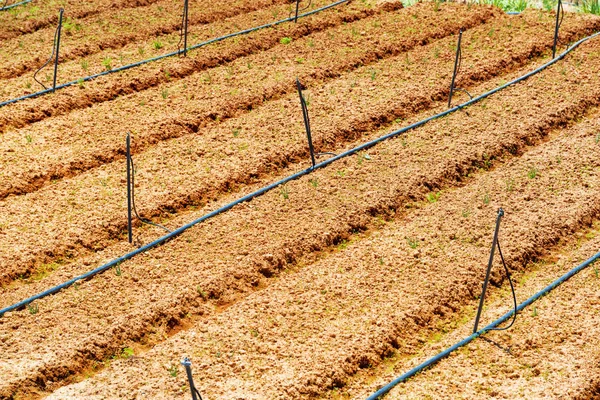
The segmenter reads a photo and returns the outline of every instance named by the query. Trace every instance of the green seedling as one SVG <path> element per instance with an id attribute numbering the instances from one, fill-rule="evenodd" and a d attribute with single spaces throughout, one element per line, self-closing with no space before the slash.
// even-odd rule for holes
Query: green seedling
<path id="1" fill-rule="evenodd" d="M 429 203 L 433 203 L 437 202 L 437 201 L 441 195 L 441 192 L 433 193 L 435 192 L 431 192 L 426 195 L 426 199 Z"/>
<path id="2" fill-rule="evenodd" d="M 173 365 L 168 369 L 169 374 L 173 377 L 177 377 L 178 373 L 178 367 L 177 365 Z"/>
<path id="3" fill-rule="evenodd" d="M 121 276 L 122 274 L 122 272 L 119 264 L 118 263 L 115 267 L 115 272 L 116 276 Z"/>
<path id="4" fill-rule="evenodd" d="M 413 249 L 415 249 L 417 248 L 419 243 L 417 238 L 411 237 L 407 237 L 407 242 L 409 246 Z"/>
<path id="5" fill-rule="evenodd" d="M 490 197 L 488 193 L 487 192 L 484 196 L 483 201 L 484 205 L 485 203 L 486 205 L 490 203 Z"/>
<path id="6" fill-rule="evenodd" d="M 159 40 L 158 39 L 154 41 L 153 40 L 153 45 L 154 49 L 158 50 L 162 48 L 163 47 L 163 43 Z"/>
<path id="7" fill-rule="evenodd" d="M 528 175 L 529 179 L 535 179 L 539 172 L 535 167 L 533 167 L 528 171 Z"/>
<path id="8" fill-rule="evenodd" d="M 600 133 L 598 133 L 595 138 L 595 142 L 596 144 L 600 143 Z"/>
<path id="9" fill-rule="evenodd" d="M 317 178 L 313 178 L 309 180 L 310 184 L 315 188 L 318 186 L 318 180 Z"/>
<path id="10" fill-rule="evenodd" d="M 27 308 L 30 314 L 33 315 L 37 314 L 39 312 L 39 308 L 37 304 L 35 303 L 31 303 L 27 305 Z"/>
<path id="11" fill-rule="evenodd" d="M 103 59 L 102 64 L 108 72 L 112 70 L 112 60 L 110 57 L 106 57 L 108 58 Z"/>
<path id="12" fill-rule="evenodd" d="M 83 78 L 79 78 L 77 81 L 79 87 L 82 89 L 84 88 L 84 82 Z"/>
<path id="13" fill-rule="evenodd" d="M 537 317 L 538 314 L 537 307 L 534 306 L 533 308 L 532 315 L 533 317 Z"/>
<path id="14" fill-rule="evenodd" d="M 26 135 L 26 141 L 28 144 L 32 143 L 33 140 L 31 135 Z"/>
<path id="15" fill-rule="evenodd" d="M 280 194 L 285 200 L 289 199 L 289 192 L 288 188 L 284 185 L 282 185 L 280 189 Z"/>
<path id="16" fill-rule="evenodd" d="M 280 43 L 286 45 L 291 43 L 292 42 L 292 38 L 288 37 L 284 37 L 280 39 Z"/>
<path id="17" fill-rule="evenodd" d="M 202 298 L 202 299 L 206 300 L 208 297 L 208 293 L 206 291 L 202 290 L 202 288 L 198 285 L 196 288 L 197 291 Z"/>
<path id="18" fill-rule="evenodd" d="M 166 88 L 161 90 L 161 96 L 163 99 L 167 99 L 168 95 L 168 88 L 167 90 Z"/>
<path id="19" fill-rule="evenodd" d="M 132 348 L 126 347 L 122 349 L 121 357 L 124 358 L 129 358 L 133 356 L 134 355 L 134 351 Z"/>
<path id="20" fill-rule="evenodd" d="M 82 60 L 80 64 L 83 70 L 87 72 L 88 70 L 89 64 L 87 60 Z"/>
<path id="21" fill-rule="evenodd" d="M 372 81 L 374 81 L 376 79 L 377 71 L 373 69 L 371 69 L 370 72 L 370 76 Z"/>

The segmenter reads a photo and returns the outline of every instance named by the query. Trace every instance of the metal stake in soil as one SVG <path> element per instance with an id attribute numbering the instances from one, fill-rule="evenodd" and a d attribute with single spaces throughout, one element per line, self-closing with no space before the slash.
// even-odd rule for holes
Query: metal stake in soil
<path id="1" fill-rule="evenodd" d="M 131 185 L 131 160 L 130 137 L 130 133 L 128 133 L 126 137 L 126 145 L 127 179 L 126 177 L 127 183 L 127 198 L 128 220 L 128 226 L 127 224 L 128 232 L 128 240 L 130 244 L 133 242 L 132 231 L 132 208 Z"/>
<path id="2" fill-rule="evenodd" d="M 552 58 L 554 59 L 556 54 L 556 50 L 558 39 L 558 34 L 560 25 L 562 21 L 562 17 L 564 17 L 564 11 L 562 5 L 562 1 L 558 0 L 557 5 L 556 19 L 555 26 L 554 40 L 553 49 L 553 53 Z M 559 20 L 560 17 L 560 22 Z"/>
<path id="3" fill-rule="evenodd" d="M 474 326 L 473 333 L 476 333 L 478 330 L 478 326 L 484 302 L 484 300 L 491 271 L 495 251 L 498 239 L 498 236 L 501 219 L 504 215 L 504 212 L 502 208 L 500 208 L 497 215 L 496 224 L 490 255 L 487 269 L 486 274 L 483 285 L 478 309 Z"/>
<path id="4" fill-rule="evenodd" d="M 187 357 L 185 357 L 181 364 L 185 367 L 188 380 L 192 397 L 193 400 L 202 400 L 202 398 L 199 392 L 196 388 L 194 384 L 192 375 L 191 366 L 191 360 Z"/>
<path id="5" fill-rule="evenodd" d="M 49 90 L 42 82 L 38 81 L 36 77 L 39 72 L 43 69 L 54 59 L 54 69 L 53 84 L 51 92 L 54 93 L 57 87 L 56 85 L 59 56 L 60 41 L 62 28 L 62 23 L 64 10 L 62 7 L 59 11 L 59 20 L 58 24 L 53 41 L 52 53 L 48 60 L 35 72 L 33 77 L 36 82 L 41 85 L 45 89 L 44 93 L 48 92 Z"/>
<path id="6" fill-rule="evenodd" d="M 184 45 L 183 49 L 184 57 L 188 56 L 187 55 L 187 46 L 188 26 L 188 10 L 189 0 L 184 0 L 183 21 L 183 27 Z"/>
<path id="7" fill-rule="evenodd" d="M 448 105 L 449 109 L 451 107 L 451 103 L 454 90 L 455 79 L 458 72 L 459 65 L 459 61 L 461 56 L 461 47 L 462 29 L 460 29 L 459 34 L 457 46 L 456 55 L 453 73 L 451 82 L 449 96 L 448 101 Z"/>
<path id="8" fill-rule="evenodd" d="M 299 10 L 299 6 L 300 0 L 296 0 L 296 6 L 294 22 L 297 23 Z"/>
<path id="9" fill-rule="evenodd" d="M 56 89 L 57 73 L 59 58 L 60 43 L 63 17 L 64 10 L 62 7 L 60 10 L 59 16 L 59 20 L 57 36 L 56 49 L 56 55 L 54 65 L 53 91 L 54 93 Z"/>
<path id="10" fill-rule="evenodd" d="M 314 168 L 316 164 L 311 132 L 309 115 L 306 103 L 302 93 L 302 85 L 297 77 L 296 83 L 302 109 L 303 116 L 308 142 L 312 164 L 312 168 Z"/>

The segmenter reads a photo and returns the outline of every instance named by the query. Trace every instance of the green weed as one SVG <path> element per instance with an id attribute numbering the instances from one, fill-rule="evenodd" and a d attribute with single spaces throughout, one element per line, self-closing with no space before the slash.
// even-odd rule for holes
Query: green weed
<path id="1" fill-rule="evenodd" d="M 438 193 L 432 192 L 431 192 L 426 195 L 426 200 L 430 203 L 434 203 L 438 200 L 441 195 L 441 192 L 436 192 Z"/>
<path id="2" fill-rule="evenodd" d="M 112 59 L 109 57 L 103 59 L 102 64 L 105 68 L 108 71 L 112 70 Z"/>
<path id="3" fill-rule="evenodd" d="M 407 237 L 407 242 L 410 247 L 410 248 L 415 249 L 417 248 L 419 243 L 417 238 L 411 237 Z"/>
<path id="4" fill-rule="evenodd" d="M 168 95 L 168 89 L 165 88 L 161 90 L 161 96 L 163 99 L 167 99 Z"/>
<path id="5" fill-rule="evenodd" d="M 177 377 L 178 371 L 178 367 L 177 365 L 173 365 L 168 369 L 169 374 L 173 377 Z"/>
<path id="6" fill-rule="evenodd" d="M 528 176 L 529 179 L 535 179 L 539 172 L 536 167 L 532 167 L 528 172 L 527 176 Z"/>
<path id="7" fill-rule="evenodd" d="M 289 191 L 287 187 L 288 186 L 282 185 L 280 189 L 280 194 L 285 200 L 289 199 Z"/>
<path id="8" fill-rule="evenodd" d="M 27 305 L 27 308 L 30 314 L 33 315 L 37 314 L 39 312 L 39 308 L 37 304 L 38 303 L 31 303 Z"/>
<path id="9" fill-rule="evenodd" d="M 122 349 L 121 357 L 124 358 L 129 358 L 133 356 L 134 355 L 134 351 L 132 348 L 126 347 Z"/>
<path id="10" fill-rule="evenodd" d="M 318 185 L 318 179 L 316 178 L 314 178 L 309 180 L 310 183 L 315 189 Z"/>
<path id="11" fill-rule="evenodd" d="M 292 42 L 292 38 L 288 37 L 284 37 L 280 39 L 280 43 L 286 45 L 291 43 Z"/>
<path id="12" fill-rule="evenodd" d="M 89 64 L 87 60 L 82 60 L 80 64 L 83 70 L 87 72 L 88 70 Z"/>
<path id="13" fill-rule="evenodd" d="M 159 50 L 163 47 L 163 43 L 159 40 L 158 39 L 154 41 L 153 42 L 153 46 L 155 50 Z"/>
<path id="14" fill-rule="evenodd" d="M 600 0 L 583 0 L 581 4 L 581 10 L 582 12 L 596 15 L 600 15 Z"/>
<path id="15" fill-rule="evenodd" d="M 487 192 L 484 196 L 483 201 L 484 205 L 485 203 L 486 205 L 490 203 L 490 197 L 488 193 Z"/>
<path id="16" fill-rule="evenodd" d="M 115 272 L 116 276 L 121 276 L 122 274 L 122 272 L 119 264 L 118 263 L 115 267 Z"/>

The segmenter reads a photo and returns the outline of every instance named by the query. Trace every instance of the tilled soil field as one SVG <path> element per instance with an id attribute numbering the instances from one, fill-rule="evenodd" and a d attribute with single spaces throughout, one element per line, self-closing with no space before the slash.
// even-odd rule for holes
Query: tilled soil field
<path id="1" fill-rule="evenodd" d="M 177 237 L 100 274 L 0 317 L 0 398 L 188 398 L 190 393 L 181 358 L 192 358 L 196 385 L 205 399 L 364 398 L 395 377 L 469 334 L 490 248 L 497 208 L 507 211 L 500 234 L 503 252 L 516 280 L 517 297 L 523 299 L 597 251 L 600 199 L 600 38 L 592 38 L 544 70 L 481 101 L 292 180 L 190 228 Z M 423 3 L 404 8 L 400 2 L 352 1 L 299 20 L 200 48 L 183 58 L 173 57 L 0 108 L 0 307 L 7 307 L 134 250 L 126 235 L 125 134 L 132 132 L 137 210 L 144 216 L 173 230 L 275 181 L 309 168 L 310 159 L 295 80 L 303 82 L 316 152 L 337 154 L 446 109 L 459 29 L 463 29 L 461 66 L 455 86 L 478 96 L 551 60 L 555 14 L 535 10 L 511 16 L 489 6 Z M 600 354 L 597 350 L 598 271 L 591 267 L 521 314 L 512 330 L 487 334 L 428 371 L 392 390 L 389 398 L 594 398 L 600 387 Z M 71 19 L 59 70 L 70 80 L 102 70 L 108 58 L 117 66 L 178 49 L 180 4 L 164 1 L 69 3 Z M 0 74 L 3 101 L 33 91 L 30 78 L 51 46 L 56 19 L 42 0 L 2 15 Z M 294 2 L 269 0 L 226 2 L 190 1 L 190 30 L 195 42 L 287 17 Z M 600 18 L 568 13 L 560 27 L 560 49 L 600 29 Z M 483 319 L 503 314 L 512 297 L 497 262 Z M 153 241 L 165 232 L 135 221 L 135 247 Z M 457 91 L 452 104 L 467 101 L 466 93 Z M 309 11 L 330 2 L 312 1 Z"/>

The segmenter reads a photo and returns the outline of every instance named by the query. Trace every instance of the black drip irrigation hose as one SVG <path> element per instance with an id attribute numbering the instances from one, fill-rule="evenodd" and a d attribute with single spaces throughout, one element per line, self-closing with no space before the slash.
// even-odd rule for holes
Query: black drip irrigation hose
<path id="1" fill-rule="evenodd" d="M 506 321 L 515 314 L 515 309 L 505 314 L 485 327 L 462 340 L 400 376 L 395 379 L 368 397 L 367 400 L 375 400 L 386 394 L 397 385 L 408 380 L 410 378 L 443 359 L 454 351 L 466 345 L 475 339 L 491 330 L 498 330 L 498 326 Z M 600 258 L 600 251 L 593 256 L 559 278 L 520 304 L 516 309 L 516 313 L 521 311 L 578 273 L 592 264 Z"/>
<path id="2" fill-rule="evenodd" d="M 56 86 L 56 90 L 61 89 L 95 79 L 100 77 L 130 69 L 136 67 L 166 58 L 180 55 L 185 50 L 179 50 L 174 52 L 133 63 L 85 77 Z M 232 33 L 205 41 L 189 47 L 185 51 L 189 51 L 228 39 L 234 37 L 251 33 L 260 30 L 276 26 L 287 22 L 294 21 L 296 17 L 292 17 Z M 41 96 L 53 92 L 53 89 L 48 89 L 33 93 L 9 100 L 0 103 L 1 107 L 21 101 Z M 341 4 L 350 2 L 352 0 L 338 0 L 338 1 L 314 10 L 298 15 L 298 18 L 306 17 L 326 10 L 337 6 Z"/>
<path id="3" fill-rule="evenodd" d="M 221 207 L 143 246 L 105 264 L 56 286 L 0 310 L 0 318 L 7 312 L 21 308 L 34 301 L 55 293 L 70 286 L 75 282 L 87 279 L 118 265 L 123 262 L 164 243 L 176 237 L 195 225 L 214 217 L 231 209 L 237 205 L 258 197 L 279 186 L 309 174 L 315 170 L 326 167 L 336 161 L 354 154 L 406 132 L 424 125 L 431 121 L 435 120 L 455 112 L 490 96 L 504 89 L 527 79 L 556 63 L 581 44 L 600 35 L 600 31 L 577 41 L 571 47 L 557 57 L 528 73 L 511 81 L 452 108 L 392 132 L 327 159 L 308 168 L 280 180 L 244 196 L 235 201 Z"/>
<path id="4" fill-rule="evenodd" d="M 7 0 L 3 3 L 5 4 L 0 8 L 0 11 L 5 11 L 28 3 L 34 0 L 24 0 L 10 5 L 6 5 L 8 2 L 8 0 Z"/>

